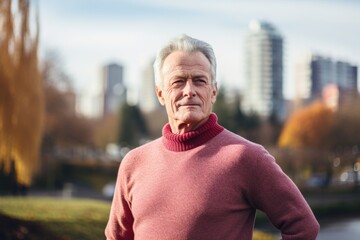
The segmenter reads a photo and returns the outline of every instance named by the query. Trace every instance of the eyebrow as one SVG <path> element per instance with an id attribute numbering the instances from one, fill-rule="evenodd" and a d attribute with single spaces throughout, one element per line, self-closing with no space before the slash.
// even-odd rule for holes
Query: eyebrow
<path id="1" fill-rule="evenodd" d="M 194 78 L 204 77 L 207 78 L 206 74 L 195 74 L 191 76 Z"/>
<path id="2" fill-rule="evenodd" d="M 204 78 L 209 79 L 206 75 L 206 74 L 197 73 L 193 74 L 182 74 L 176 73 L 178 74 L 173 74 L 175 75 L 171 76 L 171 80 L 173 78 L 181 77 L 192 78 Z"/>

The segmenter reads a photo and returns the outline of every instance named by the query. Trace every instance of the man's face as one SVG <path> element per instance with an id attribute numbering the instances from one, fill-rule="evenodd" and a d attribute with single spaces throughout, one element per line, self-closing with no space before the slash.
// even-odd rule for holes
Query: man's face
<path id="1" fill-rule="evenodd" d="M 162 86 L 157 87 L 156 92 L 161 104 L 165 106 L 171 127 L 174 133 L 174 127 L 179 130 L 183 125 L 187 125 L 184 132 L 195 129 L 206 121 L 211 113 L 212 105 L 216 101 L 217 88 L 213 86 L 211 76 L 211 69 L 210 62 L 201 52 L 189 53 L 178 51 L 172 53 L 165 59 L 162 70 Z"/>

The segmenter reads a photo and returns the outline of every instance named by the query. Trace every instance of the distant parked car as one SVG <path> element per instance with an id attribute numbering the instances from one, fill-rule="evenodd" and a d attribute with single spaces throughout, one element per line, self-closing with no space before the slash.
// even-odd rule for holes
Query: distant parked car
<path id="1" fill-rule="evenodd" d="M 323 187 L 327 185 L 328 181 L 327 176 L 324 174 L 315 174 L 306 182 L 306 186 L 311 187 Z"/>
<path id="2" fill-rule="evenodd" d="M 352 170 L 348 170 L 343 172 L 342 172 L 339 179 L 341 183 L 346 185 L 347 184 L 354 184 L 356 180 L 359 184 L 360 182 L 360 176 L 359 172 L 355 172 Z"/>
<path id="3" fill-rule="evenodd" d="M 105 197 L 109 198 L 113 198 L 114 193 L 115 189 L 115 182 L 111 182 L 107 184 L 103 187 L 102 192 Z"/>

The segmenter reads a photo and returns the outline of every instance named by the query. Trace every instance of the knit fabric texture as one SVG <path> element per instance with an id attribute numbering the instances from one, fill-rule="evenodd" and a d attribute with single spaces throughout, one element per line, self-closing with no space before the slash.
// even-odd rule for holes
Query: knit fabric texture
<path id="1" fill-rule="evenodd" d="M 315 239 L 319 230 L 319 226 L 309 206 L 294 183 L 287 177 L 276 163 L 273 157 L 261 146 L 251 142 L 229 131 L 218 125 L 215 114 L 211 114 L 208 122 L 195 131 L 182 135 L 172 134 L 168 125 L 164 127 L 162 137 L 129 152 L 121 162 L 108 223 L 105 232 L 107 240 L 131 239 L 142 240 L 225 240 L 252 240 L 256 209 L 265 212 L 269 219 L 280 232 L 283 240 L 310 240 Z"/>
<path id="2" fill-rule="evenodd" d="M 162 139 L 164 146 L 168 149 L 172 151 L 185 151 L 199 146 L 203 144 L 220 133 L 224 128 L 217 123 L 217 117 L 213 112 L 209 117 L 208 121 L 197 129 L 183 134 L 173 134 L 171 131 L 170 124 L 166 124 L 163 129 L 162 133 L 164 138 Z"/>

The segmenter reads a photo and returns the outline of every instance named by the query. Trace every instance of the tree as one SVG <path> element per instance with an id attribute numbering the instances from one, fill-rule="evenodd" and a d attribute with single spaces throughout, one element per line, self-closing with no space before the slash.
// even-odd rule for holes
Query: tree
<path id="1" fill-rule="evenodd" d="M 117 113 L 108 113 L 107 115 L 102 118 L 100 118 L 95 121 L 94 132 L 94 142 L 96 147 L 100 149 L 106 149 L 107 144 L 117 142 L 118 139 L 119 117 Z"/>
<path id="2" fill-rule="evenodd" d="M 132 106 L 126 103 L 121 106 L 119 117 L 120 118 L 118 138 L 118 143 L 121 145 L 125 144 L 134 147 L 139 146 L 141 139 L 148 137 L 148 132 L 145 120 L 144 119 L 138 106 Z"/>
<path id="3" fill-rule="evenodd" d="M 331 109 L 326 107 L 322 102 L 316 102 L 309 106 L 296 112 L 291 116 L 285 125 L 279 139 L 279 147 L 303 148 L 328 149 L 331 144 L 330 137 L 331 130 L 334 125 L 334 113 Z"/>
<path id="4" fill-rule="evenodd" d="M 278 115 L 277 115 L 275 111 L 274 110 L 270 116 L 269 115 L 268 121 L 270 125 L 272 128 L 272 139 L 274 143 L 278 143 L 277 142 L 280 136 L 283 125 L 283 123 L 280 119 Z"/>
<path id="5" fill-rule="evenodd" d="M 331 138 L 330 136 L 332 142 L 331 147 L 332 153 L 335 158 L 339 160 L 338 170 L 352 169 L 353 172 L 354 186 L 358 187 L 359 182 L 358 178 L 360 162 L 360 108 L 357 106 L 360 106 L 360 96 L 358 92 L 354 94 L 347 94 L 347 100 L 342 105 L 335 116 L 334 127 L 331 132 Z"/>
<path id="6" fill-rule="evenodd" d="M 240 100 L 239 96 L 235 94 L 234 98 L 230 101 L 226 95 L 226 89 L 223 87 L 221 87 L 218 92 L 217 96 L 216 101 L 213 107 L 213 111 L 218 115 L 219 120 L 218 120 L 221 125 L 230 130 L 252 140 L 258 140 L 255 135 L 259 135 L 256 133 L 259 128 L 261 124 L 259 116 L 255 113 L 245 114 L 240 107 Z"/>
<path id="7" fill-rule="evenodd" d="M 0 0 L 0 22 L 2 25 L 0 43 L 0 142 L 0 161 L 4 163 L 4 172 L 10 172 L 12 161 L 17 174 L 17 181 L 24 185 L 29 185 L 38 166 L 39 152 L 41 138 L 43 118 L 43 92 L 41 79 L 38 67 L 38 58 L 37 54 L 38 48 L 39 31 L 38 18 L 36 22 L 37 29 L 33 37 L 30 31 L 29 22 L 30 11 L 29 10 L 30 4 L 28 0 L 19 0 L 17 12 L 13 9 L 11 0 Z"/>
<path id="8" fill-rule="evenodd" d="M 321 172 L 327 175 L 324 184 L 325 187 L 329 184 L 333 174 L 331 160 L 329 156 L 329 151 L 331 144 L 331 132 L 334 126 L 334 120 L 335 112 L 329 108 L 328 108 L 322 101 L 318 101 L 292 114 L 285 124 L 283 131 L 281 133 L 278 144 L 282 148 L 286 151 L 289 158 L 285 159 L 279 159 L 286 171 L 286 167 L 292 166 L 291 168 L 292 174 L 295 174 L 295 178 L 306 179 L 314 172 Z"/>
<path id="9" fill-rule="evenodd" d="M 335 116 L 334 123 L 334 127 L 331 133 L 332 144 L 332 148 L 339 147 L 339 146 L 352 148 L 354 146 L 360 147 L 360 106 L 360 96 L 359 92 L 354 94 L 348 94 L 347 99 L 341 106 L 337 112 Z"/>
<path id="10" fill-rule="evenodd" d="M 43 81 L 44 99 L 45 103 L 44 116 L 44 126 L 41 149 L 42 151 L 40 166 L 35 183 L 37 186 L 51 188 L 61 186 L 61 167 L 62 161 L 58 161 L 65 158 L 83 158 L 87 152 L 83 151 L 93 147 L 93 131 L 94 125 L 92 120 L 76 113 L 76 95 L 71 84 L 71 80 L 63 68 L 58 54 L 53 51 L 48 51 L 45 55 L 41 62 L 41 77 Z"/>
<path id="11" fill-rule="evenodd" d="M 213 112 L 216 113 L 219 119 L 218 120 L 219 124 L 232 131 L 234 131 L 235 125 L 233 117 L 233 112 L 232 107 L 227 101 L 224 87 L 220 87 L 218 91 L 215 104 L 213 106 Z"/>
<path id="12" fill-rule="evenodd" d="M 89 146 L 93 145 L 93 123 L 87 118 L 76 113 L 76 95 L 71 84 L 70 78 L 62 68 L 61 63 L 57 54 L 50 51 L 42 62 L 42 67 L 41 72 L 44 85 L 45 99 L 45 124 L 43 138 L 43 151 L 53 151 L 55 147 L 66 149 L 85 146 Z"/>

